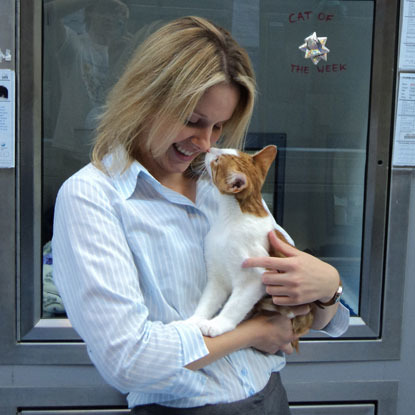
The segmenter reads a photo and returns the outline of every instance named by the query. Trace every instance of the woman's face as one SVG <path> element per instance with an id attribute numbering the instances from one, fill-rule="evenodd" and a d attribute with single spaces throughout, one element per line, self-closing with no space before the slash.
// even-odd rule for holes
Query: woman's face
<path id="1" fill-rule="evenodd" d="M 185 125 L 168 147 L 160 156 L 154 157 L 150 152 L 142 155 L 140 160 L 143 164 L 152 174 L 156 178 L 161 182 L 171 179 L 176 174 L 181 175 L 189 166 L 192 161 L 200 154 L 209 150 L 212 145 L 214 145 L 221 136 L 223 124 L 231 118 L 239 99 L 239 89 L 234 85 L 222 83 L 209 88 L 204 94 L 196 106 L 194 111 L 188 119 Z"/>

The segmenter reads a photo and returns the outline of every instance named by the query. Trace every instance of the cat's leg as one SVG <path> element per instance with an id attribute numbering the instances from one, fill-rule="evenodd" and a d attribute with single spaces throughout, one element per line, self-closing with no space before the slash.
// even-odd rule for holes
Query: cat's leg
<path id="1" fill-rule="evenodd" d="M 265 293 L 265 287 L 262 283 L 260 277 L 255 281 L 246 282 L 234 288 L 232 293 L 219 315 L 199 326 L 201 329 L 204 335 L 214 337 L 234 329 L 247 315 L 252 310 L 254 306 Z"/>
<path id="2" fill-rule="evenodd" d="M 209 278 L 209 279 L 193 315 L 188 320 L 196 324 L 200 327 L 206 321 L 214 316 L 226 301 L 230 294 L 230 290 L 221 278 L 216 275 L 215 278 Z"/>

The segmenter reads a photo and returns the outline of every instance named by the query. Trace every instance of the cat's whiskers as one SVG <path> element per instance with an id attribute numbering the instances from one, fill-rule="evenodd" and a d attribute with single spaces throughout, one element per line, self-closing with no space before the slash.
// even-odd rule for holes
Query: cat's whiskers
<path id="1" fill-rule="evenodd" d="M 197 179 L 199 177 L 201 177 L 207 174 L 207 169 L 205 165 L 204 158 L 205 154 L 201 154 L 195 158 L 186 171 L 186 177 Z"/>

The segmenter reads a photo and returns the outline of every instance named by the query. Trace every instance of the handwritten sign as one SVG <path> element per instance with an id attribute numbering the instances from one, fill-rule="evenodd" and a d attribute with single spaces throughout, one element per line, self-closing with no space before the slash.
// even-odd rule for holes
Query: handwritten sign
<path id="1" fill-rule="evenodd" d="M 333 63 L 335 64 L 331 64 L 321 65 L 317 66 L 316 69 L 318 73 L 333 73 L 342 72 L 347 70 L 347 65 L 345 64 L 341 64 Z M 293 73 L 297 73 L 308 74 L 311 72 L 309 66 L 298 65 L 296 64 L 291 64 L 291 72 Z"/>
<path id="2" fill-rule="evenodd" d="M 288 16 L 288 24 L 296 24 L 307 23 L 307 28 L 312 21 L 320 23 L 335 22 L 336 18 L 336 14 L 334 13 L 324 11 L 302 10 L 289 13 Z M 305 75 L 315 72 L 323 74 L 334 74 L 343 72 L 347 70 L 347 66 L 346 63 L 337 63 L 323 64 L 319 63 L 315 66 L 315 70 L 306 64 L 302 65 L 291 63 L 290 66 L 290 72 Z M 327 34 L 321 32 L 323 26 L 320 25 L 319 34 L 325 35 Z"/>
<path id="3" fill-rule="evenodd" d="M 307 21 L 309 20 L 316 15 L 313 11 L 299 11 L 301 12 L 290 13 L 288 19 L 290 24 L 291 23 L 297 23 L 303 21 Z M 317 12 L 317 18 L 319 21 L 330 21 L 334 19 L 335 15 L 333 14 L 327 14 L 323 12 L 319 12 L 318 14 Z"/>

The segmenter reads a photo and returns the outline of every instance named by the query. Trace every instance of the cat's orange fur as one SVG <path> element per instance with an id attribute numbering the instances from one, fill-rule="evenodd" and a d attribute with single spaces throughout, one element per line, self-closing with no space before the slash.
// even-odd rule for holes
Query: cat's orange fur
<path id="1" fill-rule="evenodd" d="M 238 201 L 242 212 L 252 214 L 259 217 L 266 217 L 268 213 L 262 204 L 261 189 L 270 166 L 275 158 L 277 150 L 275 146 L 269 146 L 253 157 L 243 152 L 238 152 L 238 157 L 231 155 L 222 155 L 216 166 L 212 166 L 213 180 L 221 193 L 234 193 L 235 197 Z M 229 172 L 243 172 L 249 175 L 250 180 L 245 182 L 239 186 L 231 186 L 229 183 Z"/>

